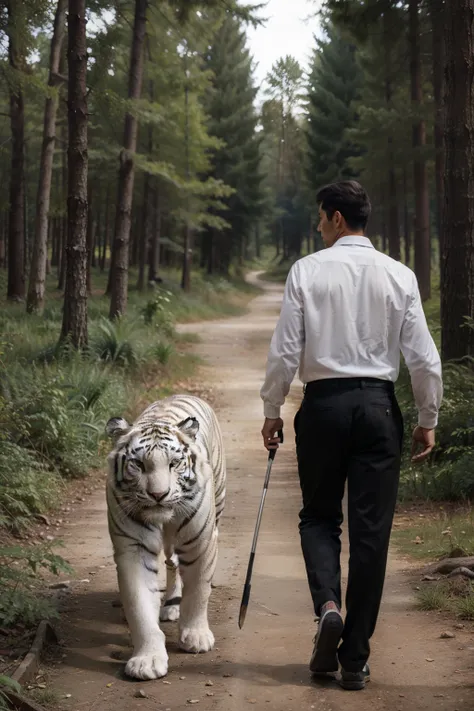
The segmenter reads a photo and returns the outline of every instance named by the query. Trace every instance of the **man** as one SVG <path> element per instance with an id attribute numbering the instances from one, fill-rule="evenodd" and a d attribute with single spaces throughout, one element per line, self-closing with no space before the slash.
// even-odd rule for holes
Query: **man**
<path id="1" fill-rule="evenodd" d="M 413 434 L 412 461 L 423 462 L 433 449 L 442 389 L 440 358 L 425 319 L 416 278 L 410 269 L 376 250 L 364 233 L 371 210 L 369 197 L 356 181 L 344 181 L 324 187 L 317 195 L 320 220 L 318 229 L 327 248 L 297 261 L 288 274 L 280 317 L 271 341 L 264 384 L 261 390 L 265 419 L 262 434 L 266 449 L 278 447 L 277 431 L 284 425 L 279 413 L 298 367 L 306 391 L 295 421 L 297 460 L 303 500 L 299 528 L 310 590 L 319 624 L 309 667 L 313 674 L 335 673 L 341 664 L 340 685 L 347 690 L 363 689 L 370 675 L 367 662 L 370 652 L 369 641 L 375 629 L 383 589 L 390 536 L 398 489 L 403 431 L 402 416 L 394 394 L 394 383 L 398 376 L 401 350 L 410 373 L 419 419 Z M 350 552 L 345 624 L 341 615 L 340 540 L 344 486 L 348 481 L 348 508 Z"/>

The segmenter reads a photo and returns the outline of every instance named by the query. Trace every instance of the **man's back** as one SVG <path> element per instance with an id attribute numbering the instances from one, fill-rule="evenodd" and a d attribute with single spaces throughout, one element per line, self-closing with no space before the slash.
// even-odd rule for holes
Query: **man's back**
<path id="1" fill-rule="evenodd" d="M 332 248 L 315 253 L 298 261 L 294 267 L 294 277 L 302 304 L 304 320 L 305 343 L 300 372 L 303 382 L 332 377 L 375 377 L 394 381 L 398 377 L 400 344 L 404 319 L 416 286 L 414 273 L 405 266 L 374 249 L 369 239 L 359 236 L 340 238 Z"/>

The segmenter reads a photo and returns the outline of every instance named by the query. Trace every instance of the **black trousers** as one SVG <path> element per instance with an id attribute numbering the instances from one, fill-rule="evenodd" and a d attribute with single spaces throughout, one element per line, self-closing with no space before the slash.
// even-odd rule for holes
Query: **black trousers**
<path id="1" fill-rule="evenodd" d="M 403 420 L 394 392 L 393 384 L 375 379 L 330 379 L 307 384 L 302 404 L 295 418 L 296 449 L 303 502 L 299 527 L 308 580 L 316 616 L 325 602 L 334 601 L 341 607 L 340 535 L 343 518 L 342 504 L 346 479 L 348 484 L 348 517 L 350 552 L 345 626 L 338 654 L 341 665 L 347 671 L 361 671 L 370 654 L 369 641 L 375 629 L 383 590 L 389 542 L 398 489 L 403 431 Z"/>

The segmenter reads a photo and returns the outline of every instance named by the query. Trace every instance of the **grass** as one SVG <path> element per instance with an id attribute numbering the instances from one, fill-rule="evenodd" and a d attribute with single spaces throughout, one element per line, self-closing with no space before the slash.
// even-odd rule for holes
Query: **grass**
<path id="1" fill-rule="evenodd" d="M 451 600 L 449 585 L 441 583 L 435 584 L 430 584 L 417 591 L 416 602 L 416 607 L 421 611 L 444 611 L 449 609 Z"/>
<path id="2" fill-rule="evenodd" d="M 397 548 L 403 553 L 419 560 L 436 559 L 451 555 L 456 549 L 463 551 L 464 555 L 474 555 L 474 514 L 470 511 L 466 513 L 449 516 L 442 513 L 435 519 L 430 518 L 416 525 L 410 525 L 407 529 L 393 530 L 392 539 Z"/>
<path id="3" fill-rule="evenodd" d="M 397 549 L 417 560 L 435 560 L 450 556 L 474 555 L 474 532 L 472 511 L 450 515 L 441 513 L 435 518 L 430 518 L 402 530 L 394 530 L 393 540 Z M 474 621 L 474 587 L 471 580 L 460 577 L 442 578 L 438 581 L 426 581 L 421 584 L 421 588 L 416 590 L 416 608 L 422 611 L 437 611 L 444 612 L 464 620 Z"/>
<path id="4" fill-rule="evenodd" d="M 474 588 L 471 581 L 456 579 L 444 580 L 434 583 L 426 583 L 421 589 L 416 592 L 416 608 L 422 611 L 429 612 L 433 611 L 444 612 L 452 615 L 459 619 L 470 621 L 474 621 Z"/>
<path id="5" fill-rule="evenodd" d="M 60 695 L 58 691 L 53 688 L 46 688 L 44 689 L 38 688 L 29 691 L 29 694 L 34 701 L 48 709 L 58 706 L 60 703 Z"/>

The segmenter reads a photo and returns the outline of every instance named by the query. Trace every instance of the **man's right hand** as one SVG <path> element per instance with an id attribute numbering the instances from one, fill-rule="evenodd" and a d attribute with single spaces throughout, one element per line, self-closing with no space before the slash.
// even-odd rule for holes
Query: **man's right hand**
<path id="1" fill-rule="evenodd" d="M 411 452 L 412 456 L 411 461 L 414 463 L 420 463 L 426 460 L 431 453 L 435 445 L 435 429 L 428 429 L 418 426 L 413 430 L 412 441 L 412 448 Z M 418 451 L 421 445 L 421 451 Z"/>

